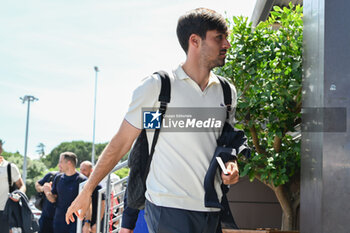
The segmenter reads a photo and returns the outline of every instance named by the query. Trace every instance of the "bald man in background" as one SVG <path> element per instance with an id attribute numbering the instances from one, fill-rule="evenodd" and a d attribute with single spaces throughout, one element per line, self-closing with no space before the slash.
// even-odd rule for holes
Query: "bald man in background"
<path id="1" fill-rule="evenodd" d="M 92 196 L 92 213 L 90 214 L 91 218 L 90 223 L 89 225 L 88 222 L 84 222 L 83 229 L 83 233 L 87 232 L 91 232 L 96 233 L 97 206 L 98 204 L 98 190 L 102 188 L 102 186 L 98 185 L 94 192 Z M 89 178 L 93 170 L 93 166 L 91 162 L 86 160 L 86 161 L 81 162 L 80 167 L 80 171 L 85 177 Z M 102 219 L 104 214 L 105 204 L 105 195 L 102 196 L 101 209 L 101 221 Z"/>

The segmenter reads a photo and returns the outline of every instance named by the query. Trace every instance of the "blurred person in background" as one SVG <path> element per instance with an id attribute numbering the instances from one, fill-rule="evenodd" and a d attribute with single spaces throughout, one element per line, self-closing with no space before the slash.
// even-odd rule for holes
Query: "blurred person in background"
<path id="1" fill-rule="evenodd" d="M 88 232 L 96 233 L 97 221 L 97 217 L 98 197 L 98 190 L 102 189 L 101 185 L 98 185 L 94 191 L 92 195 L 92 199 L 91 214 L 90 211 L 87 215 L 87 218 L 83 224 L 83 233 L 90 233 Z M 88 179 L 91 174 L 93 170 L 92 162 L 88 161 L 83 161 L 80 165 L 80 172 L 85 176 L 86 176 Z M 103 222 L 104 221 L 102 221 L 104 213 L 105 207 L 105 196 L 103 193 L 102 197 L 101 206 L 101 227 Z M 101 229 L 103 229 L 102 226 Z"/>
<path id="2" fill-rule="evenodd" d="M 7 201 L 9 197 L 10 189 L 9 185 L 8 184 L 8 168 L 10 168 L 11 176 L 11 186 L 13 185 L 18 189 L 24 193 L 25 193 L 26 189 L 26 187 L 21 177 L 20 171 L 16 165 L 5 160 L 3 156 L 1 156 L 3 151 L 2 145 L 3 147 L 4 142 L 0 139 L 0 185 L 1 183 L 0 190 L 0 233 L 9 233 L 9 229 L 8 220 L 6 216 L 4 214 L 4 209 Z M 13 201 L 18 202 L 19 200 L 14 199 L 10 197 Z"/>
<path id="3" fill-rule="evenodd" d="M 55 203 L 56 207 L 53 222 L 53 233 L 76 233 L 76 223 L 68 225 L 65 221 L 65 213 L 67 209 L 71 203 L 79 193 L 79 184 L 87 179 L 83 175 L 76 171 L 76 166 L 78 162 L 77 155 L 72 152 L 64 152 L 60 154 L 59 163 L 58 165 L 60 170 L 62 173 L 56 176 L 52 183 L 45 183 L 43 189 L 46 197 L 51 203 Z"/>
<path id="4" fill-rule="evenodd" d="M 39 233 L 53 233 L 53 220 L 55 212 L 55 204 L 48 201 L 44 193 L 44 199 L 42 205 L 42 211 L 41 216 L 39 220 L 39 224 L 40 230 L 39 228 Z M 37 192 L 41 193 L 44 192 L 44 186 L 47 182 L 50 186 L 55 178 L 61 171 L 57 172 L 53 171 L 48 173 L 41 179 L 35 183 L 35 187 Z"/>

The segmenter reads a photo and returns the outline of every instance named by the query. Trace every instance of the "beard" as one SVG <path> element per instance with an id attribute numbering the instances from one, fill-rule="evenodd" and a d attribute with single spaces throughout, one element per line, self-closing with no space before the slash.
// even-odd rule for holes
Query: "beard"
<path id="1" fill-rule="evenodd" d="M 221 67 L 225 65 L 225 58 L 220 58 L 221 57 L 217 58 L 217 59 L 210 62 L 209 63 L 210 70 L 211 69 L 218 67 Z"/>
<path id="2" fill-rule="evenodd" d="M 203 43 L 203 46 L 202 55 L 200 59 L 204 62 L 202 63 L 207 65 L 206 66 L 211 70 L 216 67 L 221 67 L 225 65 L 225 60 L 226 56 L 225 56 L 227 51 L 226 49 L 222 49 L 215 55 L 213 54 L 213 50 L 207 47 L 205 43 Z"/>

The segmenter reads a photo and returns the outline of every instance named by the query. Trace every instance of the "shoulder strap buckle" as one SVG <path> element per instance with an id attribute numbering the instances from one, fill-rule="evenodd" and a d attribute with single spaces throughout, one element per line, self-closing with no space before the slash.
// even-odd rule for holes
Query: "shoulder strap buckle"
<path id="1" fill-rule="evenodd" d="M 167 109 L 167 102 L 161 102 L 160 105 L 159 110 L 162 115 L 162 117 L 165 113 Z"/>

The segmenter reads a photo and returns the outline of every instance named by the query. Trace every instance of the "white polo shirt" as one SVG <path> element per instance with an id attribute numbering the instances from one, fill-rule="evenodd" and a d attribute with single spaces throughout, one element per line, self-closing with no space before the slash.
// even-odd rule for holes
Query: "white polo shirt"
<path id="1" fill-rule="evenodd" d="M 8 163 L 6 160 L 3 160 L 0 164 L 0 185 L 1 183 L 0 190 L 0 211 L 3 211 L 5 207 L 6 203 L 8 199 L 9 188 L 8 181 L 7 167 Z M 11 163 L 11 169 L 12 183 L 13 183 L 19 180 L 20 176 L 20 174 L 19 170 L 15 164 Z"/>
<path id="2" fill-rule="evenodd" d="M 146 184 L 147 188 L 146 197 L 149 201 L 159 206 L 170 207 L 198 211 L 220 211 L 216 208 L 206 208 L 204 205 L 204 179 L 217 144 L 216 140 L 220 136 L 221 130 L 202 132 L 165 132 L 161 130 L 157 143 Z M 181 65 L 169 75 L 171 80 L 171 100 L 168 105 L 168 109 L 181 107 L 198 108 L 224 108 L 224 97 L 222 88 L 217 76 L 211 73 L 207 87 L 202 91 L 196 82 L 191 79 L 184 71 Z M 153 75 L 144 79 L 140 86 L 136 88 L 133 94 L 132 100 L 125 118 L 128 122 L 137 128 L 143 129 L 142 108 L 153 107 L 158 108 L 160 104 L 158 100 L 161 86 L 161 82 L 158 75 Z M 215 188 L 220 201 L 223 194 L 220 187 L 222 181 L 218 171 L 215 180 Z M 236 92 L 234 86 L 231 84 L 233 108 L 236 106 Z M 147 132 L 149 147 L 150 149 L 154 132 Z M 233 120 L 233 110 L 230 115 L 230 119 Z M 225 122 L 225 116 L 223 116 L 222 122 Z"/>

